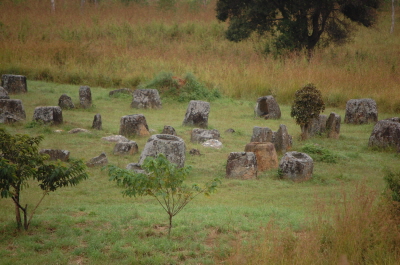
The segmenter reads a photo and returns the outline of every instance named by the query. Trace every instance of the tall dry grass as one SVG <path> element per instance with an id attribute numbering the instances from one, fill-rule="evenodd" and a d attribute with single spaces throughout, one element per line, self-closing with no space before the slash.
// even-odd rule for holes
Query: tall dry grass
<path id="1" fill-rule="evenodd" d="M 78 1 L 57 1 L 56 11 L 52 13 L 49 1 L 40 0 L 24 1 L 1 1 L 1 9 L 8 11 L 0 13 L 0 73 L 24 74 L 29 78 L 64 83 L 109 87 L 133 87 L 162 71 L 172 72 L 180 76 L 190 71 L 211 88 L 218 88 L 229 97 L 252 99 L 268 94 L 274 94 L 284 104 L 291 103 L 295 90 L 312 81 L 322 92 L 328 106 L 343 107 L 349 98 L 373 97 L 378 103 L 381 111 L 400 112 L 400 68 L 400 38 L 397 30 L 390 35 L 390 11 L 388 6 L 382 9 L 379 23 L 372 29 L 359 28 L 353 42 L 341 47 L 330 47 L 317 51 L 311 63 L 302 56 L 291 56 L 278 60 L 262 54 L 263 42 L 255 38 L 238 43 L 229 42 L 223 37 L 226 24 L 217 22 L 215 15 L 215 1 L 211 1 L 206 5 L 195 5 L 185 2 L 179 2 L 174 9 L 161 9 L 155 4 L 124 4 L 119 1 L 102 1 L 97 5 L 80 6 Z"/>
<path id="2" fill-rule="evenodd" d="M 365 184 L 359 184 L 352 193 L 343 191 L 339 199 L 335 198 L 334 214 L 331 213 L 331 207 L 320 201 L 316 201 L 316 219 L 310 221 L 309 228 L 297 232 L 287 228 L 282 229 L 272 222 L 266 227 L 261 229 L 261 237 L 257 242 L 250 245 L 245 245 L 240 242 L 236 244 L 236 249 L 229 259 L 224 261 L 227 264 L 337 264 L 341 265 L 356 264 L 400 264 L 400 249 L 399 208 L 386 196 L 382 197 L 374 191 L 367 188 Z"/>

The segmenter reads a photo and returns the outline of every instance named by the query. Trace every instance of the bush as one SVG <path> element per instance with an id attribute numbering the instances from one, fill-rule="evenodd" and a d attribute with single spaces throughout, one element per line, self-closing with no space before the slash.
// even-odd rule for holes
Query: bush
<path id="1" fill-rule="evenodd" d="M 320 145 L 316 144 L 305 144 L 301 149 L 301 151 L 306 153 L 310 155 L 313 159 L 315 161 L 330 163 L 337 163 L 340 158 L 341 158 L 339 155 L 335 154 L 331 151 Z"/>
<path id="2" fill-rule="evenodd" d="M 386 183 L 387 189 L 390 191 L 391 195 L 393 201 L 400 202 L 400 172 L 392 172 L 391 170 L 387 170 L 385 177 L 384 175 L 384 180 Z"/>
<path id="3" fill-rule="evenodd" d="M 138 86 L 142 89 L 150 88 L 157 89 L 162 96 L 169 97 L 178 101 L 183 102 L 193 100 L 204 100 L 211 101 L 222 97 L 221 93 L 216 89 L 208 89 L 205 84 L 199 82 L 195 76 L 191 73 L 187 73 L 184 78 L 180 78 L 173 75 L 175 74 L 168 72 L 159 72 L 152 80 L 145 84 Z"/>

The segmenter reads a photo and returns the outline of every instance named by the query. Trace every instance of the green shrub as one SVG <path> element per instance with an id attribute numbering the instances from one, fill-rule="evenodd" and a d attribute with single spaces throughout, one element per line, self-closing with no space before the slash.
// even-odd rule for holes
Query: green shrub
<path id="1" fill-rule="evenodd" d="M 316 144 L 305 144 L 301 149 L 301 151 L 306 153 L 310 155 L 313 159 L 315 161 L 329 163 L 337 163 L 338 161 L 341 157 L 338 155 L 320 145 Z"/>
<path id="2" fill-rule="evenodd" d="M 386 174 L 384 177 L 384 179 L 386 183 L 386 188 L 390 191 L 393 202 L 394 201 L 400 202 L 400 171 L 398 172 L 392 172 L 391 170 L 387 170 Z"/>
<path id="3" fill-rule="evenodd" d="M 216 89 L 208 89 L 205 84 L 199 82 L 195 76 L 191 73 L 187 73 L 184 78 L 180 78 L 173 75 L 175 74 L 168 72 L 161 72 L 148 82 L 148 83 L 140 85 L 139 88 L 145 89 L 146 88 L 150 88 L 157 89 L 161 95 L 167 97 L 172 98 L 180 102 L 183 102 L 193 100 L 206 100 L 211 101 L 222 97 L 221 93 Z"/>

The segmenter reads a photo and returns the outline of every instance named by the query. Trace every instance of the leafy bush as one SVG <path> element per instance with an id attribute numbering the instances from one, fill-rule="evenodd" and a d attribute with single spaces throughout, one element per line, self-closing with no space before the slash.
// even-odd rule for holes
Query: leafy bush
<path id="1" fill-rule="evenodd" d="M 168 72 L 160 72 L 151 80 L 148 83 L 138 86 L 143 89 L 150 88 L 157 89 L 163 96 L 172 98 L 180 102 L 183 102 L 193 100 L 204 100 L 211 101 L 222 97 L 221 93 L 216 89 L 208 89 L 205 84 L 199 82 L 195 76 L 191 73 L 187 73 L 184 78 L 180 78 L 173 75 L 175 74 Z"/>
<path id="2" fill-rule="evenodd" d="M 392 172 L 391 170 L 387 170 L 386 174 L 384 177 L 384 179 L 386 183 L 387 188 L 391 193 L 392 200 L 395 201 L 400 202 L 400 172 Z"/>
<path id="3" fill-rule="evenodd" d="M 316 144 L 305 144 L 301 149 L 301 151 L 306 153 L 310 155 L 313 159 L 315 161 L 323 162 L 328 163 L 337 163 L 338 161 L 341 157 L 338 155 L 320 145 Z"/>

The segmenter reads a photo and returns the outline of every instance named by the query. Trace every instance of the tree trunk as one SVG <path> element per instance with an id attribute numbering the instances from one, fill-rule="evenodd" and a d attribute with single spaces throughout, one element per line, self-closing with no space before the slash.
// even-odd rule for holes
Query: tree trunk
<path id="1" fill-rule="evenodd" d="M 51 0 L 51 9 L 52 13 L 55 13 L 56 8 L 55 5 L 55 0 Z"/>
<path id="2" fill-rule="evenodd" d="M 19 206 L 17 202 L 19 202 L 19 197 L 15 197 L 13 198 L 17 201 L 14 201 L 15 207 L 15 212 L 16 218 L 17 228 L 19 231 L 22 227 L 22 222 L 21 217 L 20 210 Z"/>
<path id="3" fill-rule="evenodd" d="M 172 218 L 173 218 L 172 214 L 169 214 L 169 226 L 168 233 L 168 237 L 170 237 L 170 235 L 172 227 Z"/>
<path id="4" fill-rule="evenodd" d="M 309 138 L 309 125 L 311 124 L 307 124 L 305 125 L 301 125 L 301 139 L 304 140 L 310 139 Z"/>
<path id="5" fill-rule="evenodd" d="M 392 22 L 390 32 L 392 34 L 394 30 L 395 18 L 395 3 L 394 5 L 395 0 L 392 0 Z"/>

